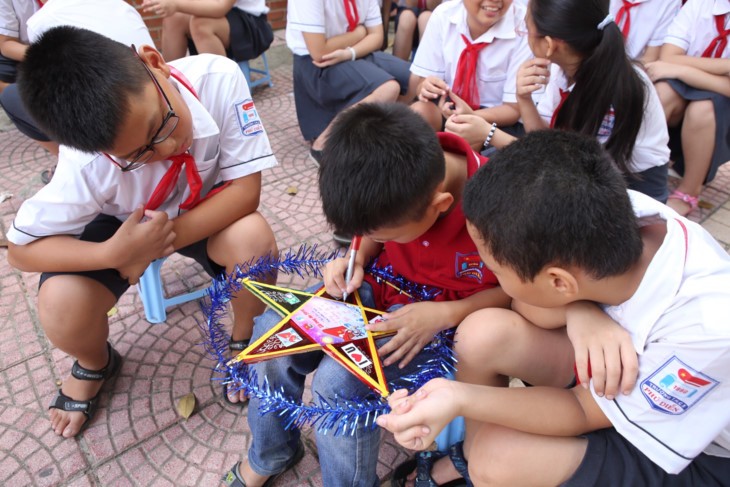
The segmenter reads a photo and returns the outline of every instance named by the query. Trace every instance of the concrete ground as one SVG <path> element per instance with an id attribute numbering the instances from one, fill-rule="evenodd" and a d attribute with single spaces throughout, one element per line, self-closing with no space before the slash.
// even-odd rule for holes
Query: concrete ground
<path id="1" fill-rule="evenodd" d="M 0 480 L 7 487 L 36 485 L 91 486 L 216 486 L 221 475 L 244 455 L 251 440 L 246 418 L 247 408 L 224 403 L 216 383 L 210 381 L 214 364 L 200 345 L 202 338 L 196 322 L 202 315 L 194 301 L 169 310 L 167 323 L 152 326 L 145 320 L 140 298 L 134 288 L 125 294 L 112 312 L 110 341 L 126 357 L 119 377 L 103 390 L 100 408 L 91 426 L 74 440 L 59 439 L 49 429 L 46 407 L 62 379 L 70 372 L 71 360 L 51 345 L 40 328 L 36 303 L 38 274 L 24 274 L 10 267 L 4 257 L 0 265 Z M 283 33 L 277 33 L 277 40 L 268 54 L 275 85 L 256 89 L 253 94 L 280 165 L 265 172 L 261 209 L 276 233 L 280 248 L 298 247 L 303 241 L 335 249 L 320 208 L 316 182 L 316 167 L 308 158 L 308 146 L 302 139 L 296 120 L 291 81 L 291 55 L 283 44 Z M 39 172 L 53 164 L 52 158 L 17 131 L 4 118 L 0 120 L 0 225 L 3 238 L 21 202 L 41 188 Z M 730 244 L 730 168 L 728 164 L 701 196 L 706 204 L 689 216 L 702 224 L 729 250 Z M 163 268 L 164 283 L 170 293 L 191 290 L 208 282 L 199 268 L 180 258 L 170 258 Z M 312 431 L 304 432 L 307 453 L 303 461 L 275 484 L 279 486 L 321 486 L 322 482 Z M 378 469 L 379 477 L 387 482 L 393 468 L 410 455 L 385 434 Z M 199 401 L 195 412 L 187 421 L 176 414 L 176 401 L 192 391 Z M 299 286 L 307 283 L 284 277 L 279 282 Z"/>

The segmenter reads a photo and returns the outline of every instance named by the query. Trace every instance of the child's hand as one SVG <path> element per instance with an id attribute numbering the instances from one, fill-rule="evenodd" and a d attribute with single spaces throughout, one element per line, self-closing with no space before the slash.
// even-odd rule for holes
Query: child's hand
<path id="1" fill-rule="evenodd" d="M 615 322 L 596 305 L 589 302 L 576 302 L 567 306 L 567 332 L 575 351 L 575 360 L 578 377 L 582 385 L 587 388 L 590 380 L 588 369 L 591 370 L 594 389 L 599 396 L 604 396 L 608 399 L 613 399 L 620 391 L 628 395 L 636 383 L 638 372 L 638 358 L 628 331 Z"/>
<path id="2" fill-rule="evenodd" d="M 345 291 L 349 294 L 353 293 L 357 289 L 362 285 L 364 274 L 363 266 L 356 262 L 353 270 L 353 274 L 350 281 L 349 286 L 346 287 L 345 279 L 349 258 L 341 257 L 330 262 L 326 265 L 323 273 L 326 292 L 336 298 L 341 298 Z"/>
<path id="3" fill-rule="evenodd" d="M 387 343 L 379 349 L 379 355 L 384 358 L 383 365 L 388 366 L 399 361 L 399 367 L 403 368 L 431 341 L 436 333 L 450 326 L 450 318 L 443 303 L 434 303 L 422 302 L 409 304 L 391 313 L 387 313 L 383 315 L 384 320 L 377 323 L 365 325 L 368 330 L 373 331 L 397 330 L 396 335 Z"/>
<path id="4" fill-rule="evenodd" d="M 652 82 L 655 82 L 661 79 L 670 79 L 679 78 L 680 74 L 684 67 L 679 65 L 663 61 L 656 61 L 645 64 L 645 68 L 647 73 Z"/>
<path id="5" fill-rule="evenodd" d="M 418 101 L 427 102 L 438 99 L 440 97 L 444 97 L 447 95 L 449 88 L 445 82 L 439 78 L 433 76 L 429 76 L 423 81 L 420 92 L 418 95 Z"/>
<path id="6" fill-rule="evenodd" d="M 141 6 L 144 12 L 151 12 L 162 17 L 167 17 L 172 15 L 178 11 L 177 5 L 175 0 L 143 0 Z"/>
<path id="7" fill-rule="evenodd" d="M 173 230 L 173 223 L 164 212 L 159 211 L 143 210 L 141 207 L 134 211 L 107 242 L 111 246 L 110 253 L 117 261 L 115 267 L 123 277 L 128 279 L 132 285 L 136 283 L 146 268 L 152 260 L 169 255 L 174 251 L 173 242 L 176 236 Z M 143 214 L 148 220 L 142 221 Z"/>
<path id="8" fill-rule="evenodd" d="M 483 144 L 492 126 L 485 120 L 478 115 L 468 114 L 454 114 L 446 120 L 445 127 L 445 131 L 453 133 L 465 139 L 474 150 L 480 151 Z"/>
<path id="9" fill-rule="evenodd" d="M 323 68 L 337 64 L 343 62 L 352 60 L 352 52 L 348 49 L 339 49 L 323 55 L 320 61 L 312 60 L 313 64 L 319 68 Z"/>
<path id="10" fill-rule="evenodd" d="M 516 78 L 516 94 L 518 98 L 530 98 L 534 92 L 544 89 L 549 81 L 550 75 L 550 60 L 542 58 L 533 58 L 526 61 L 522 64 L 518 70 Z"/>
<path id="11" fill-rule="evenodd" d="M 451 90 L 449 89 L 448 97 L 451 101 L 447 101 L 447 97 L 442 97 L 439 103 L 443 118 L 448 118 L 452 115 L 457 114 L 474 114 L 472 108 L 462 99 Z"/>
<path id="12" fill-rule="evenodd" d="M 458 407 L 459 383 L 438 377 L 428 382 L 411 396 L 407 396 L 407 390 L 399 390 L 390 395 L 389 404 L 393 412 L 380 416 L 376 421 L 378 425 L 393 433 L 397 442 L 408 449 L 423 450 L 430 446 L 439 432 L 454 418 L 459 415 Z"/>

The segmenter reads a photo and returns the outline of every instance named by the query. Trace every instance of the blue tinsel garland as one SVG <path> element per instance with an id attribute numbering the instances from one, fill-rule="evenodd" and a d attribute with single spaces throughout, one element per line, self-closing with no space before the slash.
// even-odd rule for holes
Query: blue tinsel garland
<path id="1" fill-rule="evenodd" d="M 237 266 L 233 273 L 215 280 L 200 304 L 206 320 L 200 326 L 205 338 L 205 348 L 216 360 L 216 370 L 225 376 L 216 380 L 229 384 L 229 390 L 244 390 L 247 396 L 257 398 L 261 401 L 260 414 L 276 412 L 284 419 L 287 427 L 315 426 L 320 432 L 332 432 L 336 435 L 354 433 L 358 427 L 376 428 L 375 419 L 389 411 L 388 403 L 374 393 L 363 397 L 327 399 L 319 396 L 312 403 L 305 405 L 301 401 L 285 396 L 283 392 L 272 387 L 265 377 L 261 387 L 254 371 L 241 361 L 229 367 L 227 357 L 229 336 L 220 324 L 220 319 L 227 314 L 227 304 L 233 295 L 242 288 L 241 281 L 246 278 L 258 280 L 273 276 L 276 272 L 289 275 L 296 274 L 301 277 L 321 277 L 323 267 L 339 255 L 337 251 L 331 252 L 321 251 L 315 246 L 302 245 L 296 252 L 290 250 L 276 258 L 269 256 Z M 416 373 L 400 377 L 388 385 L 391 390 L 406 387 L 413 391 L 433 378 L 442 377 L 454 371 L 456 361 L 451 347 L 453 331 L 447 330 L 436 335 L 431 343 L 426 348 L 434 352 L 435 357 L 422 365 Z M 392 267 L 378 268 L 376 259 L 365 269 L 380 282 L 386 282 L 402 290 L 414 301 L 429 301 L 439 294 L 441 290 L 413 283 L 392 272 Z"/>

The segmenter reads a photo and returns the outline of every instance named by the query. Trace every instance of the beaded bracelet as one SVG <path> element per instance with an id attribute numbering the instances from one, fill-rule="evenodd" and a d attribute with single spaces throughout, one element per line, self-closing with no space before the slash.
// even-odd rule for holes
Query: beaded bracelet
<path id="1" fill-rule="evenodd" d="M 483 149 L 487 149 L 490 145 L 493 137 L 496 131 L 497 126 L 497 122 L 491 124 L 491 128 L 483 144 Z"/>
<path id="2" fill-rule="evenodd" d="M 351 61 L 355 61 L 356 59 L 356 52 L 354 48 L 350 46 L 347 47 L 347 48 L 351 53 Z"/>

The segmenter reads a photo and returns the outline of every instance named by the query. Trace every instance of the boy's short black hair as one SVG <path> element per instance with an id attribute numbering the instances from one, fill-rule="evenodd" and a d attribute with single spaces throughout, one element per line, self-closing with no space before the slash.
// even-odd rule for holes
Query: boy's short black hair
<path id="1" fill-rule="evenodd" d="M 26 55 L 18 70 L 18 89 L 24 105 L 33 118 L 53 140 L 77 149 L 89 152 L 110 150 L 113 146 L 120 127 L 129 112 L 131 95 L 141 94 L 146 82 L 151 82 L 142 64 L 129 47 L 91 31 L 67 26 L 51 28 L 27 49 Z"/>
<path id="2" fill-rule="evenodd" d="M 435 189 L 445 176 L 445 158 L 436 134 L 423 118 L 405 105 L 396 103 L 363 103 L 346 110 L 335 119 L 324 147 L 319 172 L 319 184 L 324 213 L 329 223 L 340 232 L 359 235 L 420 219 L 431 201 Z"/>
<path id="3" fill-rule="evenodd" d="M 642 242 L 637 221 L 621 174 L 608 154 L 595 139 L 574 133 L 552 130 L 531 133 L 516 141 L 497 154 L 467 182 L 463 200 L 465 217 L 476 229 L 490 253 L 497 262 L 514 270 L 524 282 L 531 281 L 545 267 L 551 265 L 578 267 L 596 279 L 623 274 L 637 262 L 642 252 Z"/>

